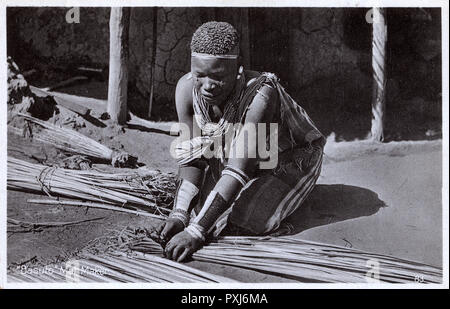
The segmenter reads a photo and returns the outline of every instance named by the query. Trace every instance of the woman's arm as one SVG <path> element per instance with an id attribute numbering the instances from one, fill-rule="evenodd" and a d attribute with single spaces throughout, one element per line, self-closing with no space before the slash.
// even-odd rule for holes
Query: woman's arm
<path id="1" fill-rule="evenodd" d="M 192 164 L 179 166 L 179 175 L 180 181 L 177 188 L 174 201 L 173 209 L 168 219 L 161 223 L 155 230 L 153 237 L 158 238 L 164 243 L 171 239 L 171 237 L 184 229 L 189 223 L 190 213 L 196 202 L 202 183 L 204 170 L 205 166 L 200 162 L 193 162 Z M 197 124 L 193 121 L 192 90 L 193 84 L 189 74 L 185 74 L 177 83 L 175 95 L 176 108 L 179 122 L 185 125 L 181 128 L 189 128 L 189 132 L 183 132 L 180 136 L 179 141 L 184 142 L 183 137 L 187 140 L 192 139 L 198 130 L 193 129 Z"/>
<path id="2" fill-rule="evenodd" d="M 193 82 L 190 78 L 190 72 L 181 77 L 176 86 L 175 99 L 177 114 L 179 123 L 185 124 L 189 130 L 188 134 L 184 135 L 187 139 L 191 139 L 200 132 L 197 124 L 194 120 L 193 102 L 192 97 Z M 199 162 L 193 164 L 179 167 L 179 177 L 190 182 L 199 188 L 203 179 L 203 174 L 205 166 Z"/>
<path id="3" fill-rule="evenodd" d="M 271 121 L 273 120 L 277 105 L 278 98 L 276 89 L 268 85 L 264 85 L 261 89 L 259 89 L 248 109 L 246 115 L 243 128 L 235 140 L 230 151 L 230 155 L 227 166 L 242 172 L 249 178 L 253 178 L 255 171 L 258 167 L 257 163 L 258 159 L 258 137 L 260 133 L 258 129 L 258 124 L 265 124 L 264 128 L 269 127 Z M 240 182 L 235 178 L 226 174 L 220 178 L 214 190 L 218 192 L 228 201 L 233 201 L 240 189 Z M 255 130 L 255 135 L 251 138 L 246 129 Z"/>
<path id="4" fill-rule="evenodd" d="M 180 261 L 193 252 L 198 249 L 203 242 L 206 234 L 213 226 L 222 213 L 230 207 L 232 202 L 248 180 L 254 176 L 256 166 L 257 158 L 252 156 L 252 149 L 257 150 L 257 138 L 249 138 L 245 130 L 241 130 L 239 134 L 236 138 L 232 146 L 227 166 L 224 172 L 214 188 L 206 200 L 201 211 L 193 221 L 185 230 L 185 232 L 177 234 L 168 244 L 165 251 L 167 257 Z M 244 123 L 244 126 L 256 128 L 256 137 L 258 136 L 258 123 L 262 123 L 269 124 L 274 115 L 278 99 L 276 90 L 268 85 L 264 85 L 255 96 L 248 109 Z M 238 156 L 238 154 L 244 154 L 244 156 Z"/>
<path id="5" fill-rule="evenodd" d="M 273 118 L 276 105 L 278 99 L 276 89 L 272 88 L 268 85 L 264 85 L 255 96 L 247 112 L 244 123 L 244 127 L 236 138 L 231 148 L 228 163 L 223 173 L 207 200 L 209 199 L 210 204 L 206 203 L 199 214 L 192 223 L 200 225 L 197 226 L 204 235 L 213 227 L 215 222 L 222 213 L 227 209 L 248 180 L 252 178 L 257 167 L 258 131 L 258 124 L 262 123 L 268 126 Z M 249 139 L 248 131 L 244 129 L 253 130 L 254 128 L 256 134 Z"/>

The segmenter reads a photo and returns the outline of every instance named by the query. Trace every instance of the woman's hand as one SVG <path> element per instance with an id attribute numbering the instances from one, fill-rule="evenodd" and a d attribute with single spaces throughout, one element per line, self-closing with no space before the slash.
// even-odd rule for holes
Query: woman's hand
<path id="1" fill-rule="evenodd" d="M 195 252 L 200 249 L 203 244 L 203 240 L 195 238 L 185 231 L 182 231 L 174 236 L 169 242 L 166 247 L 164 251 L 166 257 L 175 261 L 180 262 Z"/>
<path id="2" fill-rule="evenodd" d="M 158 240 L 158 238 L 161 244 L 165 244 L 175 235 L 184 230 L 184 226 L 183 222 L 179 219 L 175 218 L 169 218 L 159 224 L 151 234 L 151 238 Z"/>

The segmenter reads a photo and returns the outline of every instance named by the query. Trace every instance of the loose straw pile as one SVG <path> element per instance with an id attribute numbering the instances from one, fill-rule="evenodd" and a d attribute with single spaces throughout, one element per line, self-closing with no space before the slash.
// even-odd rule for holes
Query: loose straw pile
<path id="1" fill-rule="evenodd" d="M 427 283 L 442 283 L 442 270 L 425 264 L 385 255 L 378 254 L 332 245 L 301 240 L 290 237 L 224 237 L 212 242 L 193 254 L 193 260 L 248 269 L 273 275 L 305 282 L 350 283 L 365 283 L 370 271 L 379 272 L 379 281 L 390 283 L 414 283 L 416 278 L 420 277 Z M 156 254 L 161 253 L 162 249 L 149 238 L 144 238 L 130 246 L 131 250 Z"/>
<path id="2" fill-rule="evenodd" d="M 9 157 L 7 173 L 7 189 L 44 193 L 50 196 L 61 196 L 89 202 L 78 206 L 89 206 L 91 202 L 93 206 L 104 205 L 108 208 L 113 208 L 125 207 L 133 210 L 142 209 L 147 211 L 147 215 L 151 215 L 158 218 L 163 218 L 167 216 L 174 198 L 175 188 L 175 176 L 155 171 L 138 169 L 136 172 L 110 173 L 88 170 L 83 171 L 44 166 Z M 65 202 L 53 201 L 59 203 Z"/>
<path id="3" fill-rule="evenodd" d="M 107 147 L 84 135 L 73 130 L 57 126 L 33 117 L 19 112 L 17 115 L 23 117 L 27 120 L 39 125 L 43 128 L 40 132 L 33 132 L 33 138 L 42 142 L 50 144 L 61 150 L 68 152 L 106 160 L 111 161 L 113 158 L 114 151 Z M 17 132 L 17 130 L 12 130 L 12 132 Z"/>
<path id="4" fill-rule="evenodd" d="M 31 282 L 58 283 L 62 282 L 79 283 L 111 283 L 115 282 L 128 283 L 140 283 L 144 282 L 153 283 L 203 283 L 234 282 L 234 280 L 204 272 L 170 260 L 155 256 L 147 255 L 140 253 L 126 254 L 122 252 L 116 252 L 98 256 L 86 253 L 81 258 L 64 263 L 55 265 L 48 265 L 40 269 L 26 269 L 22 271 L 12 271 L 8 273 L 8 282 L 27 283 Z"/>

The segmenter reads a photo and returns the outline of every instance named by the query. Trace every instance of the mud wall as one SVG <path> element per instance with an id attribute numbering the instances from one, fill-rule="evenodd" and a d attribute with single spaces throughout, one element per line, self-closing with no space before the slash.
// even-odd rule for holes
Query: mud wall
<path id="1" fill-rule="evenodd" d="M 175 85 L 179 77 L 189 70 L 189 44 L 192 33 L 203 22 L 215 19 L 232 22 L 241 32 L 246 31 L 248 51 L 245 63 L 259 70 L 272 71 L 282 77 L 290 92 L 300 96 L 307 106 L 320 111 L 326 109 L 337 112 L 346 108 L 370 114 L 371 76 L 370 52 L 371 48 L 371 27 L 364 18 L 368 9 L 301 8 L 279 10 L 255 8 L 193 8 L 158 8 L 157 16 L 156 89 L 157 104 L 173 106 Z M 107 68 L 109 57 L 109 8 L 80 8 L 80 23 L 67 23 L 65 18 L 68 8 L 8 8 L 7 14 L 8 30 L 8 52 L 22 68 L 40 61 L 52 65 L 90 64 Z M 390 99 L 422 97 L 422 106 L 428 106 L 430 100 L 438 102 L 440 93 L 440 34 L 440 13 L 416 9 L 406 12 L 393 10 L 389 19 L 389 41 L 394 42 L 388 55 Z M 147 98 L 149 94 L 153 37 L 153 8 L 132 8 L 130 31 L 130 82 L 143 98 Z M 425 84 L 418 85 L 418 80 L 426 80 Z M 440 104 L 434 103 L 435 110 Z"/>
<path id="2" fill-rule="evenodd" d="M 8 53 L 14 55 L 18 62 L 25 66 L 36 57 L 51 65 L 89 64 L 104 67 L 108 66 L 109 56 L 109 8 L 80 8 L 80 23 L 66 23 L 66 17 L 67 8 L 9 8 L 8 13 L 11 25 L 14 21 L 15 28 L 10 30 L 14 33 L 14 37 L 10 36 L 13 45 L 8 49 Z M 156 84 L 156 92 L 159 98 L 171 98 L 177 81 L 189 68 L 189 55 L 188 51 L 190 39 L 193 31 L 201 24 L 200 9 L 192 8 L 159 8 L 157 14 L 157 42 L 155 78 Z M 130 51 L 129 72 L 130 80 L 144 97 L 149 93 L 153 36 L 153 16 L 152 8 L 133 8 L 131 12 L 130 33 Z"/>

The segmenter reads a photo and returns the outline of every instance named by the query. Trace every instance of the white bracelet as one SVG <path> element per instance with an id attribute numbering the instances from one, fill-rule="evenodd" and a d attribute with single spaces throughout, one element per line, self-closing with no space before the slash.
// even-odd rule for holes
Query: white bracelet
<path id="1" fill-rule="evenodd" d="M 202 239 L 200 240 L 205 241 L 204 230 L 200 225 L 193 223 L 192 223 L 184 230 L 187 232 L 193 237 L 197 239 Z"/>
<path id="2" fill-rule="evenodd" d="M 238 181 L 244 188 L 246 184 L 246 183 L 244 179 L 238 174 L 232 171 L 224 169 L 221 174 L 224 175 L 228 175 L 232 177 Z"/>
<path id="3" fill-rule="evenodd" d="M 182 209 L 176 208 L 170 213 L 169 218 L 175 218 L 179 220 L 183 223 L 184 227 L 187 227 L 188 223 L 189 225 L 190 218 L 189 213 L 186 211 Z"/>
<path id="4" fill-rule="evenodd" d="M 199 192 L 199 190 L 195 185 L 188 181 L 184 179 L 183 179 L 178 190 L 175 202 L 174 209 L 181 209 L 185 211 L 187 211 L 192 200 Z"/>

